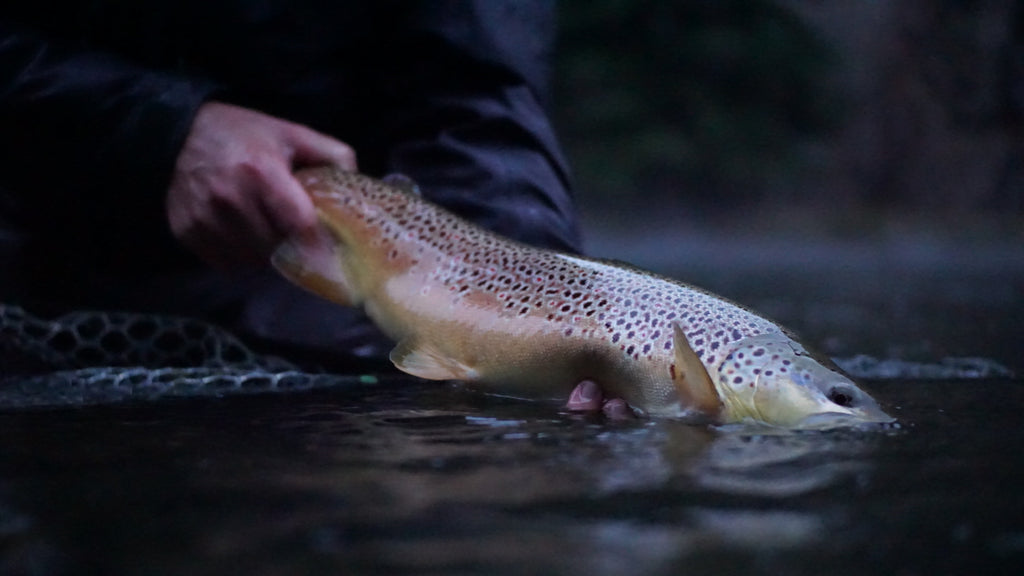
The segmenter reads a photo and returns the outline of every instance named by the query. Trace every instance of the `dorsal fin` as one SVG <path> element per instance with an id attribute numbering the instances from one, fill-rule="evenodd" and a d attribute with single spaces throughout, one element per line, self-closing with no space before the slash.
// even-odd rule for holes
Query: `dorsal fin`
<path id="1" fill-rule="evenodd" d="M 396 188 L 416 196 L 422 196 L 422 193 L 419 187 L 413 179 L 401 173 L 392 173 L 384 176 L 381 180 L 384 183 L 394 188 Z"/>
<path id="2" fill-rule="evenodd" d="M 460 380 L 471 381 L 477 379 L 479 373 L 474 369 L 444 354 L 428 345 L 415 343 L 406 338 L 398 343 L 389 356 L 394 365 L 404 372 L 422 378 L 432 380 Z"/>
<path id="3" fill-rule="evenodd" d="M 675 369 L 673 375 L 673 381 L 682 402 L 693 408 L 711 416 L 717 416 L 722 406 L 721 400 L 703 364 L 691 347 L 679 324 L 675 322 L 673 344 L 675 359 Z"/>

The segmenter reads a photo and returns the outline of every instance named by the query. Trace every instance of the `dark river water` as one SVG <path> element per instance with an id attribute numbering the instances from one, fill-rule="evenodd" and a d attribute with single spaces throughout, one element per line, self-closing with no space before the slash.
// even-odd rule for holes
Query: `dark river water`
<path id="1" fill-rule="evenodd" d="M 667 420 L 612 421 L 565 412 L 557 405 L 490 396 L 456 386 L 388 378 L 283 394 L 188 397 L 125 403 L 123 395 L 99 394 L 99 405 L 82 405 L 78 389 L 42 390 L 64 407 L 30 408 L 8 398 L 0 414 L 0 575 L 382 574 L 684 574 L 845 575 L 1024 574 L 1024 353 L 1024 248 L 1011 242 L 971 245 L 930 238 L 821 243 L 693 236 L 666 245 L 655 233 L 648 242 L 633 235 L 626 241 L 594 242 L 594 253 L 620 258 L 697 283 L 767 313 L 800 332 L 864 382 L 899 424 L 895 427 L 796 433 L 744 427 L 708 428 Z"/>
<path id="2" fill-rule="evenodd" d="M 608 574 L 1019 574 L 1024 567 L 1024 435 L 1020 426 L 1024 381 L 1009 379 L 874 381 L 866 385 L 899 420 L 898 427 L 795 433 L 745 427 L 707 428 L 666 420 L 609 421 L 565 412 L 555 405 L 489 396 L 454 386 L 386 378 L 377 383 L 282 395 L 165 399 L 150 403 L 0 412 L 0 573 L 7 574 Z"/>

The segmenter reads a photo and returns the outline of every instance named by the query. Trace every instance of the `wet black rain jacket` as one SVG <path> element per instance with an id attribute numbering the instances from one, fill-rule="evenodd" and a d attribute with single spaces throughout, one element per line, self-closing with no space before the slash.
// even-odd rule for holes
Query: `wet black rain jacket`
<path id="1" fill-rule="evenodd" d="M 229 102 L 306 125 L 344 141 L 356 150 L 361 170 L 371 174 L 402 172 L 418 181 L 426 196 L 494 230 L 533 243 L 572 251 L 579 248 L 567 170 L 544 109 L 554 13 L 550 2 L 517 0 L 439 1 L 218 0 L 90 1 L 75 3 L 34 0 L 0 10 L 0 260 L 0 298 L 32 306 L 124 308 L 209 316 L 252 338 L 319 351 L 358 348 L 373 330 L 342 312 L 300 293 L 270 273 L 224 274 L 206 270 L 170 237 L 163 203 L 174 163 L 198 107 L 208 99 Z M 380 348 L 366 345 L 357 354 L 380 355 Z"/>

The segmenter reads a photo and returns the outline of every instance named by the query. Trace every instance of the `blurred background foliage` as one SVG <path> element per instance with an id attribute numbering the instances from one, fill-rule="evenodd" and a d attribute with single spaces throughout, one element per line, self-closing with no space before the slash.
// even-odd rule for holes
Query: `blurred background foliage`
<path id="1" fill-rule="evenodd" d="M 837 125 L 836 117 L 842 111 L 824 80 L 835 60 L 829 46 L 790 12 L 764 0 L 667 2 L 656 0 L 563 1 L 562 49 L 558 67 L 560 117 L 577 169 L 589 192 L 604 196 L 627 194 L 636 189 L 665 194 L 681 188 L 704 192 L 721 187 L 740 190 L 787 166 L 799 138 Z"/>
<path id="2" fill-rule="evenodd" d="M 561 0 L 560 41 L 555 70 L 555 119 L 573 165 L 584 213 L 596 206 L 628 206 L 637 211 L 667 209 L 699 219 L 727 214 L 802 211 L 830 221 L 873 218 L 883 211 L 946 221 L 966 215 L 1018 220 L 1024 209 L 1024 177 L 1021 120 L 1024 103 L 1023 17 L 1020 0 L 911 0 L 853 3 L 823 0 Z"/>

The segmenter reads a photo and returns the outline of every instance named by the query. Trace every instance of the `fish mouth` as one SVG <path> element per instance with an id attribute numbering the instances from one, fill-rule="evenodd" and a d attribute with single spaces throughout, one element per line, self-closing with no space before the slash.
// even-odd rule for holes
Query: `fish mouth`
<path id="1" fill-rule="evenodd" d="M 837 428 L 843 428 L 891 424 L 897 419 L 889 416 L 880 410 L 868 412 L 859 410 L 852 411 L 835 411 L 821 412 L 809 415 L 800 420 L 793 428 L 804 430 L 825 430 Z"/>

